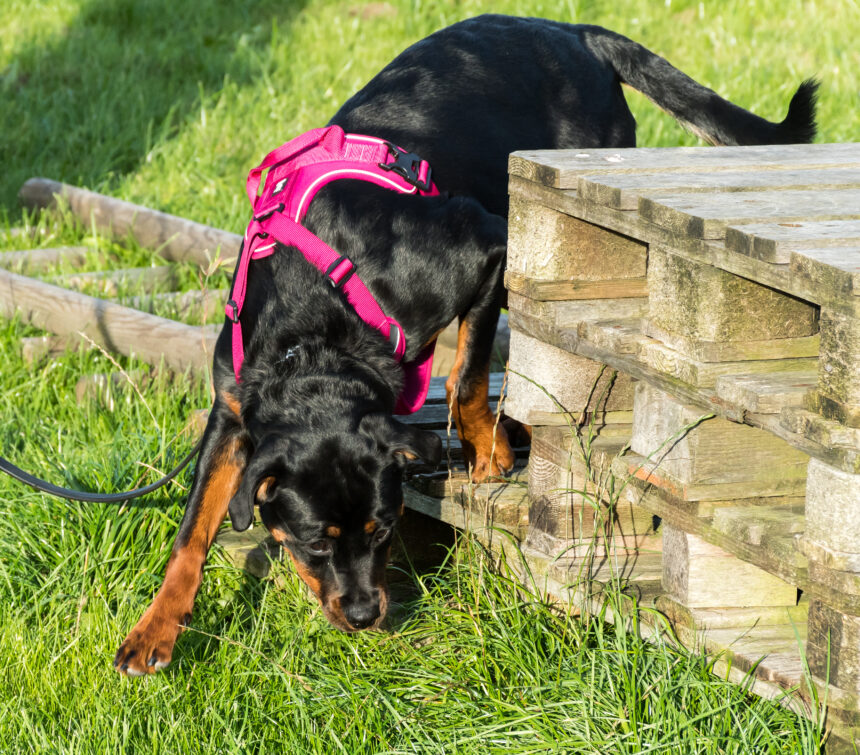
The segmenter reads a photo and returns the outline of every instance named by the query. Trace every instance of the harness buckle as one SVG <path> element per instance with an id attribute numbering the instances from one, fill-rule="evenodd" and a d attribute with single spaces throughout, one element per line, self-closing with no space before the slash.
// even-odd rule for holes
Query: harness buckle
<path id="1" fill-rule="evenodd" d="M 422 191 L 431 191 L 431 177 L 432 171 L 428 164 L 425 180 L 421 182 L 420 171 L 422 163 L 426 164 L 421 157 L 413 153 L 404 151 L 390 142 L 385 142 L 389 152 L 396 160 L 392 163 L 378 163 L 379 167 L 387 171 L 391 171 L 401 176 L 411 185 Z"/>
<path id="2" fill-rule="evenodd" d="M 355 272 L 355 266 L 345 255 L 341 255 L 329 265 L 325 272 L 326 275 L 333 288 L 341 288 L 352 276 Z M 349 262 L 350 268 L 346 274 L 337 281 L 332 278 L 332 274 L 344 261 Z"/>
<path id="3" fill-rule="evenodd" d="M 235 324 L 239 322 L 239 307 L 237 303 L 232 298 L 228 300 L 225 306 L 225 313 L 231 320 Z"/>
<path id="4" fill-rule="evenodd" d="M 253 216 L 253 221 L 259 222 L 269 218 L 276 212 L 282 212 L 285 208 L 285 203 L 280 203 L 276 206 L 272 207 L 258 215 Z M 263 234 L 259 234 L 263 237 Z"/>

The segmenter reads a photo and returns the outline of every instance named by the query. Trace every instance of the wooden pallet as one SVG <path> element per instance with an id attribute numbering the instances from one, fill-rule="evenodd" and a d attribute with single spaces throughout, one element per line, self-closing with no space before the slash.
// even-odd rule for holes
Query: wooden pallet
<path id="1" fill-rule="evenodd" d="M 511 204 L 508 265 L 512 373 L 505 410 L 514 418 L 539 424 L 531 459 L 530 530 L 540 530 L 530 541 L 558 550 L 558 535 L 582 506 L 582 494 L 557 494 L 547 520 L 545 494 L 534 485 L 536 467 L 552 469 L 556 479 L 583 481 L 587 468 L 580 453 L 559 464 L 574 443 L 557 432 L 584 410 L 604 422 L 594 446 L 614 472 L 615 491 L 602 502 L 628 525 L 655 516 L 662 550 L 661 589 L 657 602 L 683 639 L 731 657 L 734 668 L 755 669 L 764 692 L 804 686 L 801 650 L 805 652 L 815 685 L 827 692 L 836 733 L 834 752 L 860 731 L 860 144 L 726 148 L 599 150 L 515 153 L 510 160 Z M 537 384 L 553 396 L 537 395 Z"/>

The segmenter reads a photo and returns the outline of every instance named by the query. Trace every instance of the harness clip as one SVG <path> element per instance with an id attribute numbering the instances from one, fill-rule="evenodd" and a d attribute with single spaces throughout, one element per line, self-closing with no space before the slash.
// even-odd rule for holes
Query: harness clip
<path id="1" fill-rule="evenodd" d="M 331 263 L 325 271 L 325 274 L 328 278 L 333 288 L 341 288 L 352 276 L 355 272 L 355 267 L 351 261 L 344 255 L 340 255 L 335 261 Z M 343 262 L 347 262 L 349 265 L 349 270 L 338 280 L 336 282 L 332 275 Z"/>
<path id="2" fill-rule="evenodd" d="M 393 143 L 385 142 L 390 154 L 395 157 L 394 163 L 378 163 L 378 166 L 384 170 L 396 173 L 421 191 L 430 191 L 432 182 L 431 177 L 432 171 L 428 164 L 425 180 L 421 181 L 420 176 L 421 164 L 426 164 L 421 157 L 413 153 L 402 150 Z"/>
<path id="3" fill-rule="evenodd" d="M 225 313 L 231 320 L 235 324 L 239 322 L 239 307 L 237 303 L 232 298 L 225 304 Z"/>

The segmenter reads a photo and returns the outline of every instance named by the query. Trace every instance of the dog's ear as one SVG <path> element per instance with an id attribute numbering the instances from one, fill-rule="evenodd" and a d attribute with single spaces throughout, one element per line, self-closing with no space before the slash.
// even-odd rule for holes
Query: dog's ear
<path id="1" fill-rule="evenodd" d="M 273 498 L 279 480 L 283 478 L 286 468 L 286 442 L 281 438 L 268 437 L 262 442 L 255 451 L 251 460 L 245 470 L 241 483 L 227 506 L 232 526 L 237 531 L 243 531 L 249 528 L 253 520 L 255 503 L 266 503 Z"/>
<path id="2" fill-rule="evenodd" d="M 440 437 L 433 432 L 422 430 L 416 427 L 402 423 L 387 415 L 381 414 L 372 414 L 364 417 L 360 425 L 361 429 L 375 439 L 378 444 L 389 452 L 400 461 L 410 460 L 419 458 L 429 464 L 438 465 L 441 459 L 442 449 L 442 443 Z"/>

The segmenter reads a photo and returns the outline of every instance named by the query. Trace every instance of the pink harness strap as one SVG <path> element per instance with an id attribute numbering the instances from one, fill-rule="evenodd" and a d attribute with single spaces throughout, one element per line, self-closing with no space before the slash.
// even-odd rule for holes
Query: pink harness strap
<path id="1" fill-rule="evenodd" d="M 434 196 L 440 193 L 432 182 L 429 165 L 418 157 L 378 138 L 344 133 L 340 127 L 332 126 L 307 132 L 273 151 L 249 175 L 246 189 L 255 214 L 246 231 L 225 312 L 232 321 L 232 348 L 234 372 L 238 383 L 244 358 L 240 313 L 246 297 L 248 269 L 251 260 L 271 255 L 277 243 L 296 247 L 308 261 L 327 276 L 334 287 L 340 288 L 361 319 L 392 342 L 396 361 L 401 361 L 405 353 L 406 341 L 401 325 L 393 318 L 387 317 L 373 296 L 356 273 L 352 262 L 332 249 L 300 224 L 313 198 L 322 187 L 334 180 L 348 178 L 364 180 L 398 192 Z M 404 388 L 397 400 L 396 414 L 410 414 L 422 406 L 428 390 L 435 341 L 424 347 L 415 360 L 404 363 Z M 257 196 L 263 172 L 267 170 L 262 194 Z"/>

